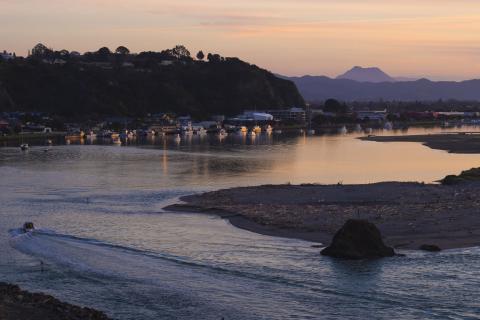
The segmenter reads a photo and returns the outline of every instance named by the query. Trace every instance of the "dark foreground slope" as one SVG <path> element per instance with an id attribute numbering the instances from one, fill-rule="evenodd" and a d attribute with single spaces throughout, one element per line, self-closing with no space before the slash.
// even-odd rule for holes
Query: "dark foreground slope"
<path id="1" fill-rule="evenodd" d="M 17 286 L 0 282 L 0 319 L 5 320 L 55 320 L 59 319 L 84 320 L 106 320 L 110 319 L 104 313 L 93 309 L 80 307 L 59 301 L 51 296 L 40 293 L 32 293 L 22 290 Z"/>
<path id="2" fill-rule="evenodd" d="M 447 81 L 436 82 L 425 79 L 415 81 L 395 82 L 382 82 L 378 83 L 366 82 L 362 82 L 346 79 L 333 79 L 322 76 L 304 76 L 287 78 L 295 83 L 303 97 L 308 101 L 323 101 L 330 98 L 346 101 L 370 101 L 387 100 L 391 101 L 395 100 L 400 101 L 435 101 L 440 99 L 473 100 L 480 100 L 480 80 L 472 80 L 459 82 Z"/>
<path id="3" fill-rule="evenodd" d="M 268 71 L 234 58 L 228 58 L 217 62 L 181 61 L 169 66 L 154 65 L 146 67 L 120 66 L 104 67 L 90 63 L 68 62 L 62 65 L 49 64 L 27 59 L 0 63 L 0 111 L 15 110 L 48 112 L 67 116 L 83 114 L 118 115 L 143 115 L 147 113 L 172 112 L 200 117 L 216 114 L 234 115 L 245 109 L 278 108 L 304 105 L 303 99 L 292 82 L 278 78 Z"/>

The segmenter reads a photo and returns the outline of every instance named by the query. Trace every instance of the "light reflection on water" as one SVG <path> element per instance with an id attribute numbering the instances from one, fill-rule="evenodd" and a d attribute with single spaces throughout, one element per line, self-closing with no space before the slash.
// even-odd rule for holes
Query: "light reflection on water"
<path id="1" fill-rule="evenodd" d="M 292 137 L 274 136 L 244 143 L 233 137 L 224 140 L 184 141 L 178 145 L 169 140 L 129 147 L 94 145 L 55 146 L 47 153 L 43 147 L 34 147 L 25 154 L 14 148 L 0 148 L 0 279 L 19 283 L 26 288 L 50 292 L 65 300 L 99 308 L 120 319 L 221 319 L 244 319 L 393 318 L 400 319 L 423 318 L 467 318 L 480 312 L 478 287 L 480 252 L 477 248 L 447 251 L 437 255 L 407 251 L 407 256 L 372 262 L 335 261 L 321 256 L 308 242 L 263 236 L 237 229 L 217 217 L 201 215 L 163 213 L 164 203 L 183 194 L 233 186 L 291 182 L 356 183 L 390 180 L 433 181 L 445 175 L 478 165 L 479 155 L 457 155 L 430 149 L 414 143 L 386 143 L 364 142 L 349 136 Z M 40 228 L 54 230 L 54 234 L 43 232 L 31 237 L 11 238 L 7 230 L 20 226 L 26 220 L 33 220 Z M 39 273 L 39 258 L 47 262 L 47 270 Z"/>

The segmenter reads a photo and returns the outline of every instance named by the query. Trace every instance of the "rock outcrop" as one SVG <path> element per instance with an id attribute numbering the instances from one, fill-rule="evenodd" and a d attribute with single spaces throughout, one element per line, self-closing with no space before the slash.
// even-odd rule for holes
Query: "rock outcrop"
<path id="1" fill-rule="evenodd" d="M 365 220 L 356 220 L 350 219 L 343 226 L 334 236 L 332 242 L 328 247 L 321 251 L 321 254 L 337 258 L 354 259 L 368 259 L 395 256 L 393 248 L 386 246 L 383 242 L 380 231 L 378 229 L 375 225 Z"/>

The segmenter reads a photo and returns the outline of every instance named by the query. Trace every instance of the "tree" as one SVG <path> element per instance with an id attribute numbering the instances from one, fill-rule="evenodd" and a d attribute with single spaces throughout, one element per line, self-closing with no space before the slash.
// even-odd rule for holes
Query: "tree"
<path id="1" fill-rule="evenodd" d="M 116 54 L 125 55 L 126 55 L 130 54 L 130 50 L 124 46 L 119 46 L 115 51 Z"/>
<path id="2" fill-rule="evenodd" d="M 180 60 L 180 59 L 191 58 L 191 55 L 189 51 L 185 46 L 181 45 L 177 45 L 176 47 L 171 50 L 171 55 L 176 58 Z"/>
<path id="3" fill-rule="evenodd" d="M 103 56 L 107 56 L 111 54 L 112 53 L 108 47 L 103 47 L 99 49 L 96 53 Z"/>
<path id="4" fill-rule="evenodd" d="M 112 53 L 109 48 L 106 47 L 102 47 L 95 53 L 96 57 L 101 61 L 108 61 L 109 58 Z"/>
<path id="5" fill-rule="evenodd" d="M 342 114 L 347 112 L 348 110 L 348 106 L 347 108 L 346 104 L 342 104 L 338 101 L 335 99 L 327 99 L 324 106 L 324 111 L 327 112 L 338 113 Z"/>
<path id="6" fill-rule="evenodd" d="M 202 60 L 206 57 L 205 56 L 202 50 L 200 50 L 197 54 L 196 56 L 198 60 Z"/>
<path id="7" fill-rule="evenodd" d="M 48 54 L 52 53 L 52 50 L 48 49 L 46 46 L 41 43 L 38 44 L 33 47 L 33 48 L 31 52 L 32 56 L 42 57 L 45 56 L 50 55 Z"/>
<path id="8" fill-rule="evenodd" d="M 209 53 L 207 56 L 208 61 L 211 62 L 220 62 L 221 60 L 221 56 L 219 54 L 215 54 Z"/>

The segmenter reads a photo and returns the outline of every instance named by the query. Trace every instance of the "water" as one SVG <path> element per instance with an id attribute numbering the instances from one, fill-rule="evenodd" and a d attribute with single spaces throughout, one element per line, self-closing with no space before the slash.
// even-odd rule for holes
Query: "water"
<path id="1" fill-rule="evenodd" d="M 438 254 L 406 251 L 407 256 L 368 262 L 336 261 L 319 255 L 319 249 L 304 241 L 263 236 L 236 228 L 216 216 L 166 212 L 161 209 L 182 195 L 232 186 L 293 182 L 358 183 L 392 180 L 433 182 L 443 176 L 479 165 L 480 155 L 457 155 L 430 149 L 415 143 L 380 143 L 359 141 L 350 135 L 314 137 L 261 137 L 252 142 L 230 137 L 223 141 L 214 139 L 182 141 L 179 145 L 170 139 L 123 147 L 100 145 L 54 146 L 50 152 L 43 152 L 44 147 L 34 147 L 25 154 L 14 148 L 0 148 L 0 281 L 16 282 L 26 289 L 51 293 L 63 300 L 100 309 L 117 319 L 278 319 L 356 319 L 360 318 L 431 319 L 472 319 L 480 314 L 479 272 L 480 248 L 448 250 Z M 40 229 L 29 235 L 19 235 L 16 229 L 26 221 L 33 221 Z"/>

